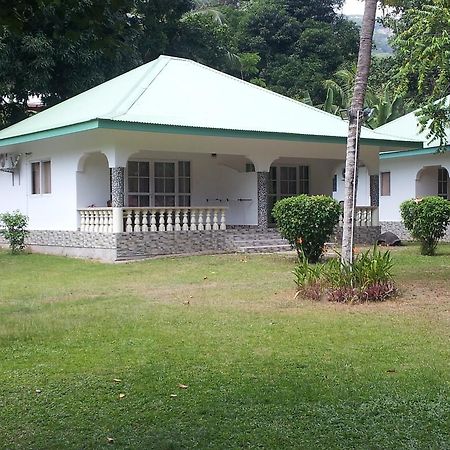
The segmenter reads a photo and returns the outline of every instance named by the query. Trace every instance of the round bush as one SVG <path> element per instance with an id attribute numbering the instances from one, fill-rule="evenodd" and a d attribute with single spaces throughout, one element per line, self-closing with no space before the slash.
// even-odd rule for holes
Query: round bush
<path id="1" fill-rule="evenodd" d="M 298 255 L 306 257 L 309 262 L 317 262 L 322 254 L 324 245 L 330 237 L 339 221 L 341 210 L 339 203 L 330 197 L 326 196 L 310 196 L 302 194 L 298 196 L 286 198 L 279 201 L 275 204 L 272 212 L 281 233 L 297 251 Z"/>
<path id="2" fill-rule="evenodd" d="M 422 255 L 434 255 L 438 242 L 443 237 L 450 222 L 450 202 L 442 198 L 436 196 L 432 196 L 417 200 L 407 200 L 400 205 L 401 215 L 406 228 L 409 230 L 413 238 L 420 241 Z"/>

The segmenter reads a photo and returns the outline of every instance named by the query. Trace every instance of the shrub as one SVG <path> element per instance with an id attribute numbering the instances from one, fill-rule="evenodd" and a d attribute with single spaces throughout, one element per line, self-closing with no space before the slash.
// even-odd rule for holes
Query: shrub
<path id="1" fill-rule="evenodd" d="M 393 264 L 389 251 L 382 253 L 376 247 L 356 256 L 352 265 L 342 262 L 339 257 L 322 264 L 311 265 L 302 257 L 293 272 L 297 286 L 297 292 L 296 296 L 301 295 L 314 300 L 323 298 L 330 301 L 341 302 L 382 301 L 395 295 L 396 289 L 393 281 L 392 272 Z"/>
<path id="2" fill-rule="evenodd" d="M 0 234 L 8 241 L 12 253 L 15 254 L 19 253 L 25 249 L 25 240 L 28 233 L 26 229 L 28 222 L 28 217 L 17 211 L 13 212 L 0 214 L 0 224 L 3 224 L 4 229 L 0 229 Z"/>
<path id="3" fill-rule="evenodd" d="M 298 196 L 286 198 L 279 201 L 275 204 L 272 212 L 281 233 L 297 251 L 299 258 L 303 256 L 310 262 L 317 262 L 322 254 L 325 242 L 329 239 L 339 221 L 341 210 L 338 202 L 327 196 L 310 196 L 302 194 Z"/>
<path id="4" fill-rule="evenodd" d="M 401 215 L 406 228 L 410 231 L 412 237 L 421 243 L 421 255 L 434 255 L 438 242 L 445 235 L 446 229 L 450 222 L 450 202 L 437 196 L 426 197 L 420 200 L 409 200 L 405 201 L 400 205 Z"/>

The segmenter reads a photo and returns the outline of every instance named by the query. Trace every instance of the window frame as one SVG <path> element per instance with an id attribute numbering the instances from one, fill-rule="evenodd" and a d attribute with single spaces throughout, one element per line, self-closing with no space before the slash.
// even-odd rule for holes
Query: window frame
<path id="1" fill-rule="evenodd" d="M 30 194 L 33 196 L 43 196 L 52 194 L 52 163 L 50 158 L 42 158 L 42 159 L 30 161 L 30 179 L 31 177 Z M 38 192 L 35 192 L 34 171 L 33 166 L 39 165 L 39 181 Z M 47 173 L 48 178 L 45 177 L 44 165 L 48 164 L 49 170 Z M 46 191 L 47 180 L 49 187 Z"/>
<path id="2" fill-rule="evenodd" d="M 391 181 L 392 183 L 391 175 L 391 171 L 383 171 L 385 172 L 380 172 L 380 196 L 386 197 L 391 196 L 392 190 Z M 385 192 L 383 180 L 386 175 L 388 178 L 388 188 Z"/>
<path id="3" fill-rule="evenodd" d="M 182 196 L 185 200 L 187 196 L 188 198 L 187 204 L 191 205 L 192 193 L 192 161 L 188 159 L 150 159 L 134 158 L 127 161 L 126 172 L 126 191 L 125 195 L 127 206 L 132 208 L 134 207 L 129 205 L 129 195 L 148 195 L 149 199 L 149 204 L 148 208 L 170 208 L 189 207 L 179 204 Z M 148 163 L 149 165 L 149 193 L 139 193 L 129 192 L 129 162 Z M 166 193 L 156 192 L 155 185 L 155 163 L 170 163 L 175 165 L 175 193 Z M 189 178 L 184 175 L 181 178 L 185 179 L 189 179 L 189 193 L 180 192 L 180 167 L 180 163 L 189 163 Z M 164 196 L 175 196 L 175 206 L 155 206 L 155 195 Z"/>
<path id="4" fill-rule="evenodd" d="M 442 198 L 448 200 L 448 182 L 449 174 L 448 170 L 444 167 L 439 167 L 438 170 L 438 178 L 437 195 Z"/>

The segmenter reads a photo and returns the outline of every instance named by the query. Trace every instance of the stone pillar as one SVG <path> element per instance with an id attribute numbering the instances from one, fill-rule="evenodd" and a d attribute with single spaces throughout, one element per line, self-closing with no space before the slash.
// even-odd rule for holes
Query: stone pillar
<path id="1" fill-rule="evenodd" d="M 125 167 L 112 167 L 111 170 L 111 181 L 112 203 L 112 207 L 116 208 L 120 208 L 124 207 L 124 175 Z"/>
<path id="2" fill-rule="evenodd" d="M 377 208 L 372 211 L 372 226 L 379 226 L 379 199 L 380 195 L 379 176 L 378 174 L 374 175 L 370 175 L 370 206 Z"/>
<path id="3" fill-rule="evenodd" d="M 258 228 L 262 230 L 268 230 L 268 204 L 269 182 L 269 172 L 257 172 L 257 184 L 258 216 Z"/>
<path id="4" fill-rule="evenodd" d="M 379 207 L 379 197 L 380 191 L 379 180 L 379 176 L 378 174 L 376 175 L 370 175 L 370 206 L 375 207 Z"/>

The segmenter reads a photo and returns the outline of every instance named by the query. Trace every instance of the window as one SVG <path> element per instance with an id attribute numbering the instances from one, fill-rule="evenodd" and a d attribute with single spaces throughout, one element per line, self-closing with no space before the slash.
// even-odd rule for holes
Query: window
<path id="1" fill-rule="evenodd" d="M 191 174 L 189 161 L 167 162 L 129 161 L 128 166 L 128 206 L 133 207 L 146 207 L 150 206 L 161 207 L 184 206 L 190 206 L 191 202 Z"/>
<path id="2" fill-rule="evenodd" d="M 332 182 L 332 192 L 337 192 L 337 175 L 336 173 L 333 177 Z"/>
<path id="3" fill-rule="evenodd" d="M 390 172 L 381 172 L 381 178 L 380 182 L 381 192 L 381 196 L 390 196 L 391 194 L 391 181 Z"/>
<path id="4" fill-rule="evenodd" d="M 31 194 L 47 194 L 51 193 L 51 161 L 39 161 L 37 162 L 31 162 Z"/>
<path id="5" fill-rule="evenodd" d="M 271 166 L 269 174 L 269 210 L 272 211 L 273 206 L 279 199 L 300 194 L 309 194 L 309 166 L 284 166 L 280 167 L 276 166 Z M 269 217 L 272 224 L 274 221 L 272 216 Z"/>
<path id="6" fill-rule="evenodd" d="M 128 164 L 128 206 L 135 207 L 145 207 L 150 206 L 150 163 L 143 161 L 130 161 Z"/>
<path id="7" fill-rule="evenodd" d="M 446 168 L 439 168 L 438 171 L 438 196 L 445 199 L 448 199 L 448 172 Z"/>
<path id="8" fill-rule="evenodd" d="M 246 171 L 247 173 L 254 172 L 255 172 L 255 167 L 253 163 L 246 163 Z"/>

